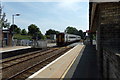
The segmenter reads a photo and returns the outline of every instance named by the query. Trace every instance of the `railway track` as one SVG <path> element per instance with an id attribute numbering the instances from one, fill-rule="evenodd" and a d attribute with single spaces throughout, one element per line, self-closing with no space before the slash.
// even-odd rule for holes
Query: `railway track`
<path id="1" fill-rule="evenodd" d="M 4 52 L 2 54 L 2 60 L 6 59 L 17 56 L 27 54 L 25 53 L 29 53 L 35 51 L 40 51 L 42 49 L 38 48 L 40 49 L 36 48 L 25 48 L 27 49 L 22 49 L 10 51 Z M 11 56 L 11 54 L 12 54 L 12 55 Z"/>
<path id="2" fill-rule="evenodd" d="M 38 51 L 30 53 L 29 55 L 25 55 L 18 58 L 12 59 L 7 61 L 3 61 L 2 63 L 3 67 L 0 69 L 3 71 L 2 76 L 3 76 L 3 80 L 11 80 L 16 79 L 14 80 L 20 79 L 24 79 L 28 77 L 32 74 L 46 65 L 58 57 L 63 54 L 71 48 L 69 46 L 69 48 L 67 47 L 65 48 L 55 48 L 47 50 L 48 51 L 38 52 Z"/>
<path id="3" fill-rule="evenodd" d="M 1 62 L 2 65 L 2 69 L 1 67 L 2 70 L 6 68 L 17 64 L 24 61 L 29 60 L 29 59 L 34 58 L 38 56 L 45 55 L 45 54 L 53 51 L 57 49 L 48 49 L 50 50 L 46 50 L 40 51 L 42 50 L 38 51 L 32 52 L 28 54 L 26 54 L 22 56 L 13 58 L 8 60 L 2 61 L 2 64 Z"/>

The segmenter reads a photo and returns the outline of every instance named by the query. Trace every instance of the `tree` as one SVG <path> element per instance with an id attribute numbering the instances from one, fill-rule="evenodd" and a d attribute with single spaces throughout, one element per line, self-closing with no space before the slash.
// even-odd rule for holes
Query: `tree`
<path id="1" fill-rule="evenodd" d="M 27 35 L 27 31 L 24 29 L 22 29 L 21 34 L 23 35 Z"/>
<path id="2" fill-rule="evenodd" d="M 60 33 L 60 32 L 52 29 L 48 29 L 50 30 L 47 30 L 45 34 L 47 39 L 50 39 L 51 38 L 50 35 L 54 35 Z"/>
<path id="3" fill-rule="evenodd" d="M 21 33 L 21 29 L 16 25 L 14 24 L 10 26 L 10 30 L 15 33 L 20 34 Z"/>
<path id="4" fill-rule="evenodd" d="M 74 27 L 72 27 L 68 26 L 65 30 L 65 32 L 69 34 L 73 34 L 81 36 L 82 40 L 84 38 L 85 32 L 84 34 L 82 30 L 79 30 L 79 31 Z"/>
<path id="5" fill-rule="evenodd" d="M 60 32 L 52 29 L 50 29 L 46 31 L 45 35 L 57 34 Z"/>
<path id="6" fill-rule="evenodd" d="M 43 39 L 43 35 L 40 30 L 36 25 L 32 24 L 28 26 L 28 33 L 31 37 L 32 35 L 32 38 L 36 40 L 37 38 L 37 40 L 42 39 Z"/>
<path id="7" fill-rule="evenodd" d="M 0 29 L 5 28 L 9 28 L 10 24 L 10 23 L 7 22 L 7 19 L 5 19 L 6 15 L 5 13 L 2 14 L 1 12 L 0 17 Z M 2 7 L 0 10 L 2 13 Z M 2 15 L 2 16 L 1 17 L 1 15 Z"/>
<path id="8" fill-rule="evenodd" d="M 74 27 L 72 27 L 68 26 L 65 30 L 66 33 L 71 34 L 79 35 L 79 34 L 78 30 Z"/>
<path id="9" fill-rule="evenodd" d="M 80 35 L 83 40 L 84 35 L 82 30 L 77 31 L 79 32 L 79 37 Z"/>
<path id="10" fill-rule="evenodd" d="M 17 27 L 15 31 L 17 34 L 21 34 L 21 30 L 18 26 L 18 29 Z"/>
<path id="11" fill-rule="evenodd" d="M 39 32 L 39 29 L 36 25 L 32 24 L 28 26 L 28 34 L 32 36 L 35 34 L 33 33 Z"/>

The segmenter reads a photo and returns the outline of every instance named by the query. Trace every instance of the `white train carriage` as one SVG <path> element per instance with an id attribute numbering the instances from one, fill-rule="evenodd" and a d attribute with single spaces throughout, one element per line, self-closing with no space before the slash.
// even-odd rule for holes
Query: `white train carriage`
<path id="1" fill-rule="evenodd" d="M 58 35 L 57 33 L 56 39 L 57 45 L 60 46 L 71 43 L 77 41 L 78 41 L 82 38 L 80 36 L 76 35 L 63 33 L 59 33 Z"/>
<path id="2" fill-rule="evenodd" d="M 82 39 L 80 37 L 80 36 L 75 35 L 71 34 L 65 34 L 65 42 L 72 42 L 78 40 Z"/>

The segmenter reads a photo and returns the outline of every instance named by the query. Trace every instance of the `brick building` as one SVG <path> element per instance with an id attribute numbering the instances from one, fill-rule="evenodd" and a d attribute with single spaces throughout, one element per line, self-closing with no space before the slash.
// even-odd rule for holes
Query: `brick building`
<path id="1" fill-rule="evenodd" d="M 0 47 L 12 46 L 12 34 L 10 30 L 6 29 L 2 30 L 1 28 L 0 30 Z"/>
<path id="2" fill-rule="evenodd" d="M 90 2 L 89 8 L 90 14 L 89 13 L 90 18 L 89 25 L 90 25 L 89 29 L 90 31 L 89 35 L 91 39 L 91 43 L 92 45 L 92 41 L 93 35 L 96 35 L 97 47 L 98 63 L 99 69 L 99 73 L 101 76 L 101 78 L 105 79 L 109 79 L 114 78 L 119 80 L 120 78 L 120 2 L 112 2 L 100 3 Z"/>

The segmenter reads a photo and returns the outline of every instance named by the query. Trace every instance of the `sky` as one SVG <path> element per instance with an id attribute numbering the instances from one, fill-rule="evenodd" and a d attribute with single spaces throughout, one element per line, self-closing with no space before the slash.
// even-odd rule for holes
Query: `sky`
<path id="1" fill-rule="evenodd" d="M 15 16 L 15 24 L 22 29 L 26 28 L 24 29 L 28 30 L 27 29 L 30 24 L 34 24 L 38 26 L 43 34 L 45 34 L 46 30 L 52 29 L 57 30 L 61 32 L 62 32 L 69 26 L 71 26 L 77 28 L 78 30 L 82 30 L 84 31 L 88 30 L 89 22 L 89 6 L 88 2 L 79 2 L 67 1 L 64 1 L 60 2 L 2 2 L 3 8 L 3 12 L 7 13 L 6 14 L 6 17 L 11 24 L 12 24 L 12 15 L 18 13 L 21 15 L 19 16 Z"/>

